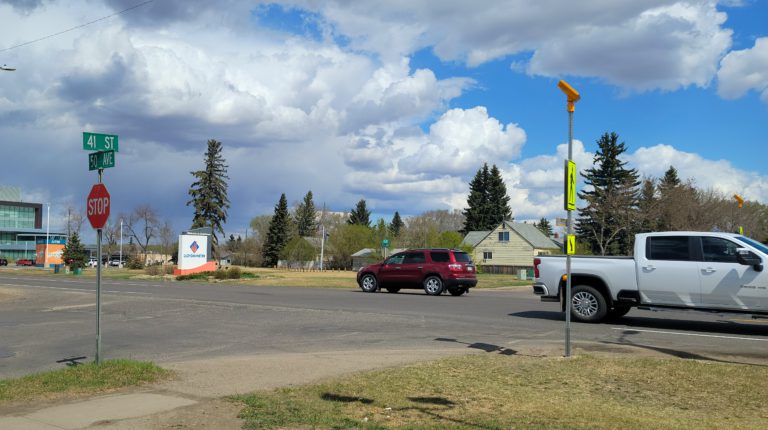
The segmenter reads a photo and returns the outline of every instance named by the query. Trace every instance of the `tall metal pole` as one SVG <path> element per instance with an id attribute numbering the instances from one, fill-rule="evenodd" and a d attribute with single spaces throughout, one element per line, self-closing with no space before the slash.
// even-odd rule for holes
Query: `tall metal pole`
<path id="1" fill-rule="evenodd" d="M 565 327 L 565 356 L 570 358 L 571 354 L 571 286 L 571 257 L 570 253 L 567 253 L 566 260 L 566 284 L 565 307 L 566 326 Z M 568 161 L 572 161 L 572 156 L 573 112 L 571 103 L 569 103 L 569 123 L 568 132 L 569 136 L 568 149 Z M 567 210 L 567 231 L 566 242 L 572 233 L 572 225 L 573 221 L 572 216 L 572 210 Z"/>
<path id="2" fill-rule="evenodd" d="M 321 225 L 322 229 L 321 242 L 321 246 L 320 267 L 321 272 L 323 269 L 324 249 L 325 231 L 325 227 L 324 225 L 325 224 Z"/>
<path id="3" fill-rule="evenodd" d="M 49 237 L 50 215 L 50 203 L 47 203 L 47 211 L 46 232 L 46 240 L 44 248 L 45 249 L 45 253 L 43 259 L 43 268 L 47 267 L 48 249 Z"/>
<path id="4" fill-rule="evenodd" d="M 99 263 L 97 266 L 96 307 L 97 318 L 96 351 L 95 360 L 96 364 L 100 364 L 101 360 L 101 273 L 102 267 L 101 263 L 102 255 L 102 230 L 100 227 L 97 231 L 97 259 Z M 102 177 L 103 169 L 98 169 L 98 183 L 102 184 Z"/>
<path id="5" fill-rule="evenodd" d="M 122 264 L 123 260 L 122 250 L 123 242 L 123 220 L 121 217 L 120 224 L 120 237 L 119 258 L 119 268 Z"/>

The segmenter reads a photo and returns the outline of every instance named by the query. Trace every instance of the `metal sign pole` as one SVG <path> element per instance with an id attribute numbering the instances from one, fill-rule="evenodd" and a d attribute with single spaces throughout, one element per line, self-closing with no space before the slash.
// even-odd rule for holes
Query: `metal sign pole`
<path id="1" fill-rule="evenodd" d="M 566 261 L 566 283 L 565 306 L 565 315 L 566 319 L 565 330 L 565 357 L 571 357 L 571 272 L 571 254 L 567 252 Z M 572 135 L 573 111 L 569 108 L 569 124 L 568 161 L 572 161 Z M 567 241 L 572 233 L 572 226 L 573 222 L 572 217 L 572 210 L 567 210 Z"/>
<path id="2" fill-rule="evenodd" d="M 95 358 L 96 364 L 100 364 L 101 360 L 101 283 L 102 239 L 102 228 L 97 229 L 97 273 L 96 296 L 96 311 L 97 315 L 96 340 L 96 354 Z M 99 169 L 98 172 L 99 177 L 98 179 L 98 183 L 102 183 L 102 177 L 103 169 Z"/>

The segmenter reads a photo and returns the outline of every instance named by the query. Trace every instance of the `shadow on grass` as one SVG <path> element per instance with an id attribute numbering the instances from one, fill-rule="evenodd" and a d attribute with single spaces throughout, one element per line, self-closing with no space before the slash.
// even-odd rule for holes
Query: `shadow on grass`
<path id="1" fill-rule="evenodd" d="M 337 402 L 348 403 L 354 403 L 356 402 L 364 404 L 369 404 L 374 403 L 372 399 L 358 397 L 356 396 L 348 396 L 331 393 L 324 393 L 320 396 L 322 400 Z"/>

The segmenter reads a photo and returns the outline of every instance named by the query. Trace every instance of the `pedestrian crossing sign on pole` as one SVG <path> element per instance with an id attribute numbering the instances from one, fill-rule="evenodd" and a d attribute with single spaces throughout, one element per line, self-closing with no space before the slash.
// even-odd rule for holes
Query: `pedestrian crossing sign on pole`
<path id="1" fill-rule="evenodd" d="M 573 255 L 575 254 L 576 246 L 576 236 L 572 234 L 571 235 L 567 235 L 566 246 L 566 254 L 569 255 Z"/>
<path id="2" fill-rule="evenodd" d="M 565 168 L 564 170 L 565 174 L 564 207 L 566 211 L 574 211 L 576 208 L 576 164 L 571 160 L 565 160 Z"/>

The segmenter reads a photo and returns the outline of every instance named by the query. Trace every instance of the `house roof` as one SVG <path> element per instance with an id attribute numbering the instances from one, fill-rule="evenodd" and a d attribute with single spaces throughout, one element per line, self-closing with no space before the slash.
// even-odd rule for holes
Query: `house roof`
<path id="1" fill-rule="evenodd" d="M 460 245 L 461 246 L 467 245 L 474 248 L 484 239 L 489 235 L 491 231 L 470 231 L 464 238 Z"/>
<path id="2" fill-rule="evenodd" d="M 528 242 L 535 248 L 541 249 L 558 248 L 561 247 L 549 238 L 537 228 L 531 224 L 510 222 L 505 221 L 505 224 L 518 233 L 522 238 Z"/>
<path id="3" fill-rule="evenodd" d="M 561 248 L 558 244 L 550 239 L 537 228 L 530 224 L 522 223 L 518 223 L 510 221 L 503 221 L 504 225 L 508 228 L 515 231 L 519 235 L 533 247 L 539 249 L 546 249 Z M 492 231 L 470 231 L 465 237 L 461 245 L 468 245 L 474 248 L 489 235 Z"/>
<path id="4" fill-rule="evenodd" d="M 365 257 L 369 256 L 373 253 L 373 249 L 369 248 L 364 248 L 360 250 L 351 255 L 351 257 Z"/>

